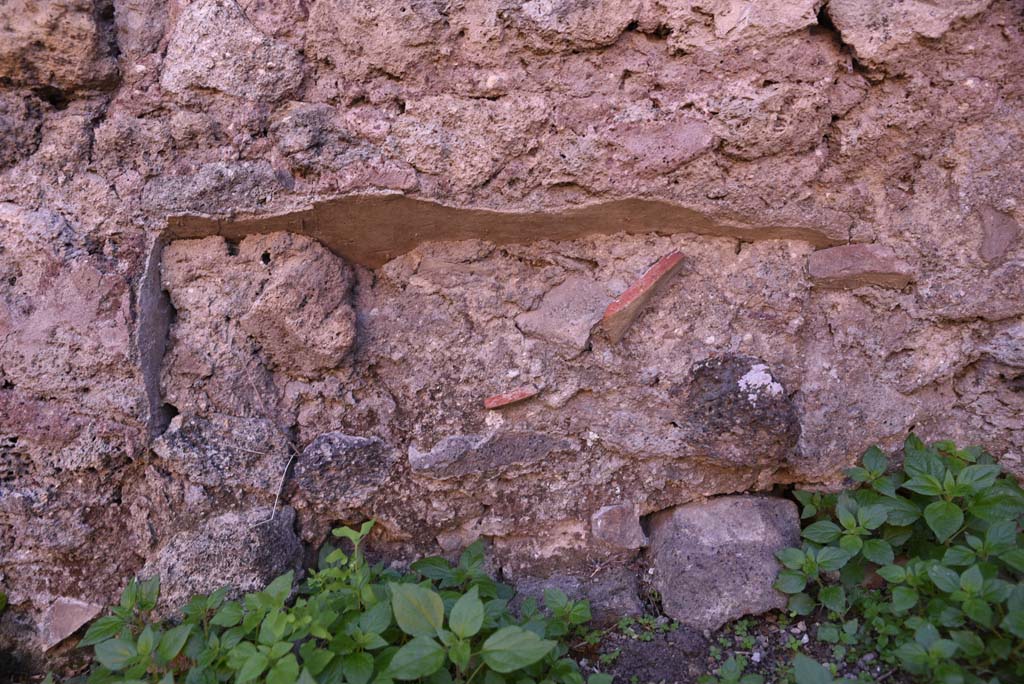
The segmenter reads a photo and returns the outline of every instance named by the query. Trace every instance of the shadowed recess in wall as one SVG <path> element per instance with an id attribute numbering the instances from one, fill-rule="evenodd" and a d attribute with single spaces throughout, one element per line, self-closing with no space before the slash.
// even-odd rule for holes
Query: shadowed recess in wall
<path id="1" fill-rule="evenodd" d="M 833 224 L 824 226 L 767 214 L 755 222 L 732 216 L 710 216 L 670 202 L 641 199 L 624 199 L 558 210 L 511 212 L 458 207 L 397 195 L 353 195 L 313 204 L 310 208 L 281 215 L 231 218 L 185 215 L 169 217 L 165 239 L 177 239 L 221 235 L 232 241 L 250 234 L 284 231 L 312 236 L 351 262 L 375 268 L 427 241 L 485 239 L 498 244 L 524 243 L 542 240 L 567 240 L 594 234 L 657 232 L 663 234 L 690 233 L 752 240 L 765 239 L 799 239 L 820 247 L 848 242 L 848 217 L 837 217 Z"/>

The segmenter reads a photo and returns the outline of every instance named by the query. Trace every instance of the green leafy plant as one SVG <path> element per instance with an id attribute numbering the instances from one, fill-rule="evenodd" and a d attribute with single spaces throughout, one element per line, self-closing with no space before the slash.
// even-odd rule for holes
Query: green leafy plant
<path id="1" fill-rule="evenodd" d="M 351 554 L 328 545 L 321 552 L 318 570 L 312 571 L 292 602 L 293 573 L 281 576 L 263 590 L 232 601 L 227 588 L 191 600 L 185 608 L 177 626 L 150 619 L 159 597 L 159 580 L 133 581 L 125 589 L 119 605 L 89 628 L 81 645 L 93 647 L 97 665 L 87 679 L 89 684 L 136 683 L 235 684 L 390 684 L 396 681 L 422 681 L 434 684 L 536 684 L 584 684 L 583 676 L 560 638 L 590 620 L 589 604 L 569 600 L 562 592 L 552 591 L 545 596 L 545 612 L 528 600 L 518 619 L 507 608 L 513 590 L 492 580 L 483 569 L 483 544 L 470 545 L 455 567 L 439 557 L 417 561 L 404 576 L 366 563 L 359 545 L 372 528 L 372 521 L 359 529 L 339 528 L 333 534 L 352 543 Z M 607 675 L 590 675 L 589 684 L 611 684 Z"/>
<path id="2" fill-rule="evenodd" d="M 702 675 L 698 680 L 698 684 L 763 684 L 764 678 L 761 674 L 745 673 L 748 662 L 743 655 L 730 656 L 716 671 L 714 675 Z"/>
<path id="3" fill-rule="evenodd" d="M 959 449 L 949 441 L 927 445 L 911 434 L 904 444 L 902 467 L 893 470 L 884 452 L 873 446 L 847 475 L 860 486 L 838 495 L 798 493 L 803 517 L 809 522 L 802 533 L 805 542 L 801 548 L 788 548 L 776 554 L 783 566 L 774 586 L 790 595 L 789 610 L 804 616 L 821 607 L 835 619 L 843 620 L 842 628 L 823 626 L 818 639 L 839 645 L 852 645 L 864 636 L 886 659 L 909 673 L 937 682 L 959 683 L 1024 681 L 1024 549 L 1021 532 L 1024 493 L 1014 479 L 1002 474 L 990 455 L 979 448 Z"/>

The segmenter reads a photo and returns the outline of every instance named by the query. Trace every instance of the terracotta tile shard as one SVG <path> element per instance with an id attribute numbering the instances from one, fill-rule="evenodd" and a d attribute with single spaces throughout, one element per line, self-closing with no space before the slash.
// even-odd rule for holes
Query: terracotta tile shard
<path id="1" fill-rule="evenodd" d="M 528 399 L 538 394 L 539 390 L 534 385 L 525 385 L 507 392 L 489 397 L 484 400 L 484 408 L 491 410 L 499 408 Z"/>
<path id="2" fill-rule="evenodd" d="M 684 255 L 679 252 L 673 252 L 658 261 L 640 278 L 607 307 L 602 318 L 601 327 L 612 342 L 619 342 L 650 300 L 682 267 L 685 261 Z"/>
<path id="3" fill-rule="evenodd" d="M 807 268 L 809 277 L 816 286 L 828 288 L 853 288 L 872 285 L 886 288 L 901 289 L 914 280 L 914 273 L 910 265 L 898 258 L 891 248 L 877 244 L 852 244 L 819 250 L 809 254 Z"/>

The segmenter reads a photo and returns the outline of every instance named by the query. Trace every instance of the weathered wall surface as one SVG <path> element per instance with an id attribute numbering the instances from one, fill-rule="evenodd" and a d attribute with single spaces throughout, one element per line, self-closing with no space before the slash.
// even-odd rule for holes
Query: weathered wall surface
<path id="1" fill-rule="evenodd" d="M 770 489 L 782 483 L 829 483 L 871 443 L 895 444 L 908 431 L 986 444 L 1013 472 L 1024 473 L 1024 5 L 1018 0 L 914 2 L 787 0 L 408 0 L 59 0 L 4 3 L 0 18 L 0 582 L 12 601 L 0 632 L 25 648 L 49 645 L 136 572 L 161 571 L 177 596 L 227 580 L 251 586 L 291 565 L 335 523 L 376 517 L 392 551 L 452 550 L 482 534 L 508 577 L 590 573 L 627 562 L 645 540 L 636 518 L 713 495 Z M 607 306 L 661 259 L 676 253 L 675 269 L 624 333 L 602 320 Z M 490 410 L 483 399 L 525 387 L 532 397 Z M 289 462 L 281 510 L 266 524 Z"/>

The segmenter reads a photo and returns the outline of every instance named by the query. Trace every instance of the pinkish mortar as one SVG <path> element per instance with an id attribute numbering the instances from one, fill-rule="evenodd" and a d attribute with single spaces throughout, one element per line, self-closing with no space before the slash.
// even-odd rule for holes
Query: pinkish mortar
<path id="1" fill-rule="evenodd" d="M 0 622 L 0 642 L 29 651 L 56 640 L 53 606 L 107 603 L 133 573 L 161 571 L 175 597 L 225 579 L 252 586 L 301 559 L 334 522 L 379 518 L 377 549 L 395 556 L 456 548 L 483 535 L 506 577 L 585 572 L 630 561 L 638 532 L 624 523 L 626 541 L 594 537 L 591 517 L 614 505 L 644 516 L 704 497 L 795 483 L 831 483 L 871 442 L 893 447 L 907 431 L 988 445 L 1008 470 L 1022 474 L 1024 396 L 1024 43 L 1020 0 L 884 4 L 870 0 L 477 2 L 56 0 L 5 3 L 0 35 L 0 582 L 13 605 Z M 614 344 L 597 324 L 606 307 L 660 259 L 676 250 L 685 262 Z M 298 452 L 274 525 L 252 527 L 268 516 L 287 461 Z M 753 392 L 737 382 L 760 365 L 782 392 Z M 491 411 L 483 400 L 530 384 L 539 394 Z M 861 265 L 844 243 L 873 243 Z"/>

